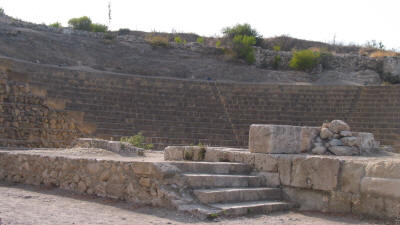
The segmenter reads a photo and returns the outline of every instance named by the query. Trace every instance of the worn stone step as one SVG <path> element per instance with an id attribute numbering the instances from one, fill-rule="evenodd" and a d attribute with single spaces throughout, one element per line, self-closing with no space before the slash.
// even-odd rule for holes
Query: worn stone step
<path id="1" fill-rule="evenodd" d="M 193 192 L 200 202 L 205 203 L 203 204 L 222 203 L 236 202 L 247 201 L 272 200 L 281 200 L 282 196 L 281 195 L 281 189 L 277 188 L 270 188 L 258 187 L 254 188 L 250 187 L 251 188 L 228 188 L 206 189 L 198 189 Z"/>
<path id="2" fill-rule="evenodd" d="M 207 188 L 230 187 L 258 187 L 262 184 L 262 180 L 259 176 L 241 175 L 215 174 L 195 174 L 185 173 L 184 176 L 186 177 L 189 184 L 192 188 Z"/>
<path id="3" fill-rule="evenodd" d="M 170 163 L 180 169 L 183 173 L 192 173 L 213 174 L 248 174 L 252 171 L 252 167 L 249 165 L 240 163 L 220 162 L 172 162 Z"/>
<path id="4" fill-rule="evenodd" d="M 221 204 L 223 203 L 210 204 L 211 207 L 222 210 L 221 215 L 234 216 L 240 216 L 248 214 L 262 214 L 269 213 L 277 211 L 282 211 L 292 209 L 295 205 L 291 203 L 280 201 L 249 201 L 247 202 L 227 203 Z"/>

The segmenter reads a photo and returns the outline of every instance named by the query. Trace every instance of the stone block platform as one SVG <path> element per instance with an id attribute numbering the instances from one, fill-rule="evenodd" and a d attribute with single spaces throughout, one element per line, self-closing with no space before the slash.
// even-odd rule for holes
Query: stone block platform
<path id="1" fill-rule="evenodd" d="M 165 160 L 191 160 L 215 162 L 227 162 L 242 163 L 254 167 L 253 174 L 264 178 L 265 186 L 270 187 L 278 187 L 282 189 L 283 196 L 286 201 L 297 203 L 301 210 L 308 210 L 337 213 L 346 213 L 383 218 L 397 218 L 400 214 L 400 154 L 391 154 L 372 157 L 360 156 L 342 156 L 298 154 L 274 154 L 252 153 L 245 149 L 206 147 L 201 152 L 201 147 L 194 147 L 170 146 L 165 149 Z M 188 158 L 188 152 L 194 152 L 192 159 Z M 195 156 L 196 153 L 204 157 Z"/>

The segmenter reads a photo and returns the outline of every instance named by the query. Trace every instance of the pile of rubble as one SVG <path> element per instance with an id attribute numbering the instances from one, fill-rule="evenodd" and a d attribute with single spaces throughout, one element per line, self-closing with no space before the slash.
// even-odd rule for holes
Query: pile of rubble
<path id="1" fill-rule="evenodd" d="M 331 154 L 343 156 L 361 155 L 361 147 L 356 136 L 350 131 L 350 126 L 342 120 L 334 120 L 329 123 L 323 123 L 319 135 L 315 138 L 314 147 L 312 150 L 312 153 L 321 155 L 326 154 Z"/>

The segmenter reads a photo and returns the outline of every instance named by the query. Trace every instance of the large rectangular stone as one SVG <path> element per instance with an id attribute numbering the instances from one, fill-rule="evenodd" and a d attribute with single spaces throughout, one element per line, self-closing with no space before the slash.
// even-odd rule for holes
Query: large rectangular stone
<path id="1" fill-rule="evenodd" d="M 340 166 L 340 160 L 332 158 L 314 157 L 295 157 L 292 162 L 291 181 L 291 186 L 303 188 L 309 188 L 319 190 L 329 191 L 336 190 L 338 182 L 338 177 Z"/>
<path id="2" fill-rule="evenodd" d="M 313 147 L 312 144 L 313 139 L 317 136 L 318 132 L 318 127 L 304 127 L 284 125 L 266 125 L 254 124 L 250 126 L 249 139 L 249 146 L 250 152 L 254 153 L 258 153 L 293 154 L 305 152 L 309 151 Z"/>
<path id="3" fill-rule="evenodd" d="M 368 194 L 372 194 L 378 196 L 385 196 L 391 198 L 400 198 L 400 179 L 379 178 L 371 177 L 364 177 L 361 182 L 361 193 Z"/>

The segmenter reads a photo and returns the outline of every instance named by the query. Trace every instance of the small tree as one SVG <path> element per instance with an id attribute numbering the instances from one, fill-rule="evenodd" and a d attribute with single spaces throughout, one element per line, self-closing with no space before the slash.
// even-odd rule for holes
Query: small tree
<path id="1" fill-rule="evenodd" d="M 80 30 L 91 31 L 92 27 L 92 22 L 90 18 L 86 16 L 82 16 L 84 17 L 77 18 L 73 18 L 68 21 L 68 24 L 74 29 Z"/>
<path id="2" fill-rule="evenodd" d="M 109 28 L 105 25 L 96 23 L 92 23 L 90 27 L 91 27 L 90 31 L 95 32 L 100 32 L 105 33 L 108 29 Z"/>
<path id="3" fill-rule="evenodd" d="M 244 23 L 246 24 L 238 24 L 232 27 L 229 27 L 223 28 L 222 32 L 224 36 L 225 37 L 229 39 L 233 39 L 234 37 L 239 35 L 246 36 L 254 37 L 256 41 L 256 45 L 260 45 L 262 41 L 262 35 L 258 33 L 258 31 L 252 28 L 250 24 Z"/>
<path id="4" fill-rule="evenodd" d="M 202 37 L 198 37 L 196 41 L 198 42 L 196 43 L 203 44 L 204 44 L 204 38 Z"/>
<path id="5" fill-rule="evenodd" d="M 252 46 L 256 44 L 256 40 L 255 37 L 251 36 L 243 35 L 238 35 L 234 37 L 233 42 L 233 50 L 235 53 L 237 58 L 244 59 L 247 63 L 251 64 L 255 62 L 255 59 L 254 50 Z"/>
<path id="6" fill-rule="evenodd" d="M 62 28 L 62 24 L 60 22 L 56 22 L 48 25 L 51 27 L 58 28 Z"/>

